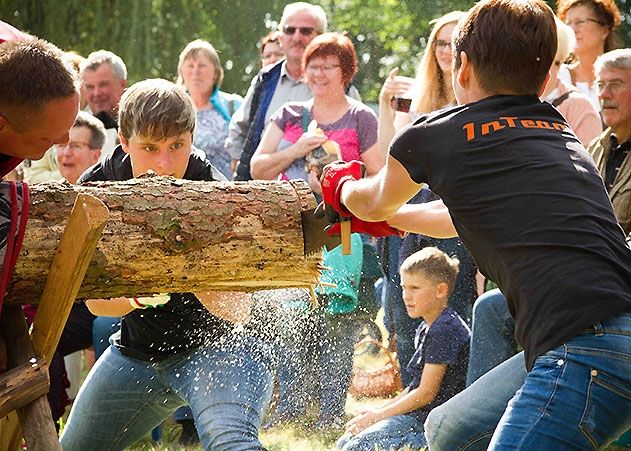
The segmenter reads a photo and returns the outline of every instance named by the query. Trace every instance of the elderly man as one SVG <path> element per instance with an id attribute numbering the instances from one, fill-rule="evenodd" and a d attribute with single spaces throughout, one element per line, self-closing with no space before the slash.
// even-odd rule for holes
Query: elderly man
<path id="1" fill-rule="evenodd" d="M 631 77 L 631 48 L 612 50 L 600 56 L 595 63 L 603 119 L 608 128 L 605 132 L 591 143 L 588 149 L 594 159 L 604 181 L 619 222 L 627 234 L 631 234 Z"/>
<path id="2" fill-rule="evenodd" d="M 239 161 L 235 180 L 251 180 L 250 161 L 259 143 L 263 129 L 273 113 L 282 105 L 290 101 L 303 101 L 311 98 L 310 88 L 302 81 L 302 57 L 306 47 L 314 37 L 326 31 L 327 19 L 322 7 L 304 2 L 288 4 L 284 9 L 280 24 L 280 45 L 286 57 L 278 63 L 263 68 L 254 79 L 241 106 L 235 113 L 230 124 L 228 137 L 226 141 L 226 148 L 235 163 Z M 349 95 L 359 100 L 359 94 L 355 88 L 351 88 Z"/>
<path id="3" fill-rule="evenodd" d="M 118 143 L 117 135 L 118 131 L 117 117 L 118 113 L 118 105 L 127 83 L 127 69 L 122 59 L 114 53 L 104 50 L 100 50 L 90 54 L 80 67 L 80 79 L 89 108 L 94 115 L 103 122 L 106 129 L 106 141 L 103 147 L 102 158 L 111 153 Z"/>
<path id="4" fill-rule="evenodd" d="M 79 112 L 78 116 L 73 126 L 70 130 L 68 143 L 55 146 L 55 161 L 63 178 L 70 182 L 71 184 L 75 184 L 84 171 L 99 161 L 100 154 L 106 138 L 104 125 L 96 118 L 85 112 Z"/>

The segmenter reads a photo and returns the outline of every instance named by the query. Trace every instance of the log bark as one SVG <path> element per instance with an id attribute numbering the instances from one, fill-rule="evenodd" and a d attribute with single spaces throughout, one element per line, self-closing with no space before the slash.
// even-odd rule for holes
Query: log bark
<path id="1" fill-rule="evenodd" d="M 78 298 L 105 298 L 169 292 L 190 292 L 212 290 L 228 290 L 249 291 L 287 287 L 308 287 L 317 283 L 320 254 L 306 254 L 300 212 L 315 207 L 315 200 L 305 182 L 194 182 L 162 177 L 152 177 L 119 182 L 98 182 L 79 187 L 53 182 L 31 186 L 31 208 L 23 246 L 5 300 L 6 304 L 37 303 L 40 298 L 53 257 L 77 194 L 86 193 L 101 199 L 110 210 L 110 216 L 78 294 Z"/>

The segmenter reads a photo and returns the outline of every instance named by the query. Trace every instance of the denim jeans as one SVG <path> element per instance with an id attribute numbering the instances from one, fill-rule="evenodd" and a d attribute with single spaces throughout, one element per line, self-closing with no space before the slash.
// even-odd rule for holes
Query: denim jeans
<path id="1" fill-rule="evenodd" d="M 559 450 L 582 449 L 599 449 L 609 444 L 631 427 L 631 314 L 617 316 L 595 324 L 591 331 L 579 334 L 558 347 L 537 358 L 522 387 L 510 402 L 500 421 L 491 441 L 489 449 L 496 450 L 521 449 L 552 449 Z"/>
<path id="2" fill-rule="evenodd" d="M 515 323 L 510 314 L 505 298 L 499 289 L 495 289 L 482 294 L 476 301 L 473 308 L 472 333 L 467 380 L 467 386 L 471 385 L 477 379 L 504 361 L 516 354 Z"/>
<path id="3" fill-rule="evenodd" d="M 336 444 L 342 451 L 372 451 L 376 449 L 384 450 L 397 449 L 408 449 L 404 447 L 409 446 L 411 451 L 417 451 L 427 445 L 423 432 L 423 425 L 414 417 L 410 415 L 397 415 L 380 421 L 367 428 L 358 434 L 353 436 L 346 434 L 339 438 Z"/>
<path id="4" fill-rule="evenodd" d="M 595 449 L 605 446 L 631 427 L 631 314 L 614 317 L 596 324 L 593 328 L 578 335 L 538 358 L 531 372 L 525 373 L 523 353 L 518 354 L 480 378 L 464 391 L 431 412 L 425 424 L 426 435 L 431 450 L 478 450 L 489 449 L 497 450 L 510 449 Z"/>
<path id="5" fill-rule="evenodd" d="M 320 403 L 320 417 L 343 418 L 344 414 L 347 394 L 353 364 L 354 346 L 357 336 L 356 325 L 353 314 L 339 314 L 321 318 L 321 334 L 322 340 L 318 360 L 319 377 L 321 394 Z"/>
<path id="6" fill-rule="evenodd" d="M 277 345 L 279 362 L 277 367 L 278 391 L 278 403 L 274 411 L 272 419 L 282 421 L 296 417 L 304 413 L 309 405 L 315 403 L 319 398 L 315 375 L 309 369 L 317 359 L 317 346 L 315 338 L 318 333 L 318 320 L 307 305 L 282 305 L 279 311 L 281 318 L 279 322 L 281 328 L 279 341 Z"/>
<path id="7" fill-rule="evenodd" d="M 347 391 L 350 380 L 356 334 L 354 314 L 325 315 L 321 310 L 315 311 L 294 311 L 295 318 L 289 323 L 293 325 L 291 334 L 284 333 L 278 370 L 279 390 L 279 401 L 273 418 L 280 420 L 290 419 L 305 412 L 308 404 L 320 404 L 320 418 L 343 418 Z"/>
<path id="8" fill-rule="evenodd" d="M 92 325 L 92 345 L 94 349 L 97 360 L 105 351 L 110 344 L 109 341 L 110 336 L 112 335 L 120 329 L 121 318 L 119 317 L 96 316 Z"/>
<path id="9" fill-rule="evenodd" d="M 431 411 L 425 423 L 425 433 L 430 450 L 450 451 L 455 450 L 480 451 L 487 450 L 490 440 L 509 401 L 521 387 L 527 375 L 525 366 L 524 353 L 521 352 L 480 377 L 469 387 L 444 403 Z"/>
<path id="10" fill-rule="evenodd" d="M 124 356 L 113 346 L 109 347 L 89 373 L 76 399 L 61 438 L 61 444 L 64 451 L 94 449 L 103 450 L 122 450 L 140 439 L 182 405 L 189 404 L 193 412 L 201 442 L 205 449 L 224 450 L 262 449 L 258 436 L 260 419 L 270 400 L 272 388 L 273 355 L 267 345 L 252 337 L 231 336 L 229 340 L 175 355 L 160 362 L 149 363 Z"/>

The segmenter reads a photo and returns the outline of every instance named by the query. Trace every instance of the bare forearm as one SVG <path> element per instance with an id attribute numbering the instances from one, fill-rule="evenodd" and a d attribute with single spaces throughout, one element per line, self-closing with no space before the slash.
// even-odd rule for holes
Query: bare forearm
<path id="1" fill-rule="evenodd" d="M 257 154 L 252 158 L 251 165 L 251 171 L 253 178 L 264 180 L 272 180 L 277 178 L 280 173 L 289 167 L 298 156 L 294 150 L 294 145 L 284 150 L 271 153 L 261 153 Z"/>
<path id="2" fill-rule="evenodd" d="M 378 127 L 378 139 L 379 147 L 384 156 L 388 151 L 390 143 L 394 137 L 395 131 L 394 122 L 395 112 L 388 103 L 390 102 L 380 98 L 379 108 Z"/>
<path id="3" fill-rule="evenodd" d="M 242 292 L 219 291 L 217 292 L 208 292 L 194 293 L 200 301 L 210 313 L 227 321 L 240 324 L 246 324 L 250 319 L 252 303 L 251 294 Z"/>
<path id="4" fill-rule="evenodd" d="M 441 200 L 421 204 L 408 204 L 404 205 L 388 220 L 388 224 L 398 229 L 437 238 L 451 238 L 457 236 L 457 232 L 454 226 L 447 208 Z"/>
<path id="5" fill-rule="evenodd" d="M 99 316 L 117 317 L 124 316 L 134 310 L 128 298 L 119 297 L 121 298 L 101 299 L 92 299 L 86 300 L 86 305 L 92 314 Z"/>
<path id="6" fill-rule="evenodd" d="M 406 414 L 425 406 L 432 402 L 434 398 L 419 388 L 410 391 L 382 408 L 378 410 L 378 415 L 383 419 L 403 414 Z"/>
<path id="7" fill-rule="evenodd" d="M 379 202 L 379 187 L 376 178 L 368 178 L 355 181 L 346 182 L 342 187 L 340 198 L 343 205 L 355 216 L 363 220 L 376 222 L 377 221 L 387 220 L 397 212 L 399 206 L 395 204 L 387 205 Z"/>

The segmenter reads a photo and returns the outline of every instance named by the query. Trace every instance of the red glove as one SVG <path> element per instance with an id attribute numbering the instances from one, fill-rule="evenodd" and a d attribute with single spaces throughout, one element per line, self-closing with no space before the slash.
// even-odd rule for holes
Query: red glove
<path id="1" fill-rule="evenodd" d="M 338 161 L 331 163 L 324 167 L 320 181 L 322 188 L 323 202 L 330 206 L 341 216 L 346 217 L 350 217 L 351 213 L 341 204 L 340 199 L 341 189 L 344 183 L 350 180 L 358 180 L 362 178 L 365 171 L 364 164 L 356 160 L 348 162 Z"/>
<path id="2" fill-rule="evenodd" d="M 353 216 L 350 217 L 351 226 L 351 233 L 362 233 L 370 235 L 374 237 L 383 237 L 395 235 L 402 238 L 405 232 L 389 226 L 386 221 L 372 222 L 365 221 Z M 339 236 L 341 227 L 340 222 L 329 225 L 325 230 L 329 236 Z"/>

